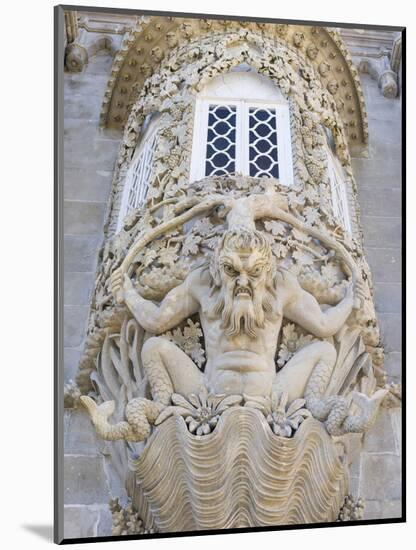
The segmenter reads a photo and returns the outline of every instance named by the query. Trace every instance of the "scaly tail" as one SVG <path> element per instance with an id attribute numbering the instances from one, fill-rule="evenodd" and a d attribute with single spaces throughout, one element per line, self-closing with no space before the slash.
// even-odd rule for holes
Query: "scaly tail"
<path id="1" fill-rule="evenodd" d="M 130 401 L 126 407 L 126 415 L 127 421 L 121 421 L 114 425 L 109 423 L 108 419 L 114 411 L 115 405 L 114 401 L 108 401 L 98 405 L 89 396 L 81 396 L 80 401 L 87 410 L 96 429 L 98 436 L 103 439 L 113 441 L 117 440 L 136 441 L 141 441 L 145 439 L 150 435 L 151 425 L 156 419 L 163 407 L 161 404 L 142 398 L 136 398 Z"/>
<path id="2" fill-rule="evenodd" d="M 378 390 L 371 398 L 359 392 L 353 392 L 352 396 L 353 400 L 361 409 L 361 414 L 352 416 L 347 415 L 351 404 L 345 397 L 336 395 L 332 396 L 324 397 L 324 393 L 331 375 L 331 369 L 325 362 L 318 362 L 308 382 L 305 393 L 306 406 L 311 412 L 313 416 L 319 420 L 324 421 L 329 435 L 338 436 L 348 433 L 362 433 L 368 429 L 374 423 L 379 407 L 388 390 Z"/>
<path id="3" fill-rule="evenodd" d="M 343 398 L 336 396 L 323 397 L 332 373 L 332 367 L 323 361 L 319 361 L 316 365 L 308 381 L 305 392 L 305 399 L 307 407 L 315 418 L 321 421 L 325 421 L 329 432 L 334 424 L 343 421 L 348 410 Z"/>

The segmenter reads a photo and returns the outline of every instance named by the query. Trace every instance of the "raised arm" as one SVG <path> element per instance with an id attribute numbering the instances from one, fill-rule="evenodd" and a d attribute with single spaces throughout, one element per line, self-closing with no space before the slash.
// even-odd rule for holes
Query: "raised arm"
<path id="1" fill-rule="evenodd" d="M 284 312 L 284 316 L 298 324 L 306 330 L 318 337 L 324 338 L 333 335 L 339 331 L 352 311 L 354 298 L 352 285 L 348 286 L 344 297 L 336 306 L 330 307 L 326 310 L 322 311 L 317 301 L 312 295 L 301 288 L 297 280 L 290 273 L 284 276 L 286 282 L 285 286 L 288 292 L 288 298 Z"/>
<path id="2" fill-rule="evenodd" d="M 133 286 L 131 280 L 125 274 L 122 291 L 121 290 L 124 301 L 139 324 L 146 330 L 154 334 L 160 334 L 174 327 L 183 320 L 197 312 L 199 308 L 199 303 L 194 297 L 191 292 L 191 277 L 187 277 L 184 282 L 170 291 L 159 305 L 154 304 L 153 302 L 142 297 Z"/>

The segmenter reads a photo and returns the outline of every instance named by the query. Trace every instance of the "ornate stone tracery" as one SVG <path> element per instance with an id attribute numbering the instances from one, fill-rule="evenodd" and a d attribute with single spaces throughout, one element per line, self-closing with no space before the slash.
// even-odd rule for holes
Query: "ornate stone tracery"
<path id="1" fill-rule="evenodd" d="M 115 176 L 111 209 L 93 297 L 87 343 L 77 380 L 85 404 L 100 437 L 109 440 L 120 477 L 128 477 L 129 496 L 141 530 L 170 531 L 336 521 L 348 490 L 348 439 L 351 433 L 362 433 L 371 425 L 386 394 L 383 355 L 373 303 L 371 276 L 364 257 L 357 222 L 352 236 L 333 215 L 326 152 L 328 130 L 349 182 L 350 202 L 354 206 L 356 191 L 349 158 L 355 131 L 365 143 L 364 111 L 348 105 L 359 88 L 345 94 L 347 108 L 339 91 L 358 75 L 345 54 L 336 79 L 330 62 L 322 60 L 321 48 L 343 47 L 337 34 L 325 29 L 183 20 L 142 19 L 117 56 L 106 97 L 108 106 L 124 86 L 125 112 L 113 120 L 119 124 L 129 111 Z M 286 188 L 273 178 L 253 178 L 232 174 L 189 183 L 195 99 L 209 81 L 243 65 L 269 78 L 289 102 L 295 186 Z M 147 116 L 159 112 L 157 145 L 146 204 L 125 217 L 122 230 L 115 234 L 123 182 Z M 226 453 L 222 473 L 235 487 L 236 502 L 226 493 L 214 496 L 220 462 L 208 458 L 221 452 Z M 175 466 L 163 485 L 151 468 L 156 460 L 164 466 L 173 453 Z M 192 495 L 175 508 L 185 485 Z M 249 491 L 238 481 L 243 463 Z M 170 56 L 160 42 L 160 33 L 166 33 Z M 274 504 L 269 508 L 259 497 L 263 490 Z M 270 484 L 267 479 L 289 479 L 288 484 Z M 201 476 L 207 501 L 199 500 Z M 307 495 L 301 507 L 296 506 L 298 495 Z M 134 55 L 143 56 L 144 64 L 136 63 Z M 169 494 L 172 499 L 169 506 L 163 506 Z M 223 503 L 214 512 L 214 501 Z M 255 506 L 248 504 L 253 493 Z M 200 469 L 205 459 L 209 468 Z"/>
<path id="2" fill-rule="evenodd" d="M 142 88 L 145 79 L 142 72 L 131 72 L 132 63 L 145 66 L 147 75 L 151 71 L 159 72 L 159 61 L 152 56 L 152 48 L 157 47 L 167 58 L 170 49 L 187 42 L 201 40 L 208 32 L 211 37 L 216 33 L 220 36 L 224 33 L 238 31 L 242 29 L 252 32 L 273 41 L 276 45 L 283 44 L 288 48 L 308 58 L 316 68 L 321 64 L 331 62 L 327 80 L 334 79 L 339 83 L 338 103 L 347 101 L 347 108 L 343 114 L 344 123 L 347 128 L 353 121 L 352 129 L 347 136 L 350 148 L 354 148 L 358 152 L 360 144 L 366 145 L 368 137 L 368 126 L 363 95 L 357 69 L 353 65 L 352 60 L 338 32 L 319 27 L 265 24 L 231 21 L 152 17 L 141 17 L 135 28 L 126 37 L 121 48 L 114 61 L 112 72 L 102 109 L 101 118 L 101 125 L 122 127 L 134 102 L 133 90 Z M 117 108 L 117 99 L 119 94 L 133 98 L 123 105 L 123 109 Z"/>

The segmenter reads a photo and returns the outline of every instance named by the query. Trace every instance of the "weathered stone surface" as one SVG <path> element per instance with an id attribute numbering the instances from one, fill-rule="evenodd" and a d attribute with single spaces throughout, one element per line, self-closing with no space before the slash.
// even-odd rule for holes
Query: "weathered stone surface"
<path id="1" fill-rule="evenodd" d="M 92 56 L 87 68 L 85 74 L 95 79 L 95 75 L 108 75 L 112 65 L 112 56 L 104 51 L 99 51 L 96 55 Z"/>
<path id="2" fill-rule="evenodd" d="M 402 225 L 401 218 L 389 217 L 361 216 L 361 220 L 364 233 L 364 243 L 366 247 L 393 248 L 397 248 L 401 247 L 402 239 Z"/>
<path id="3" fill-rule="evenodd" d="M 400 117 L 398 112 L 393 114 L 393 120 L 388 120 L 384 111 L 381 117 L 378 113 L 376 118 L 374 115 L 369 118 L 369 133 L 373 138 L 370 137 L 370 143 L 374 146 L 376 150 L 389 146 L 390 150 L 394 149 L 396 151 L 401 149 L 401 132 Z"/>
<path id="4" fill-rule="evenodd" d="M 70 379 L 74 380 L 79 363 L 81 352 L 78 348 L 70 348 L 66 347 L 64 350 L 64 377 L 66 383 Z"/>
<path id="5" fill-rule="evenodd" d="M 64 282 L 64 305 L 88 305 L 94 281 L 94 272 L 69 272 L 65 275 Z"/>
<path id="6" fill-rule="evenodd" d="M 379 181 L 376 185 L 360 185 L 358 194 L 360 207 L 362 216 L 362 221 L 365 228 L 365 220 L 367 216 L 397 217 L 401 217 L 401 210 L 402 206 L 401 201 L 401 187 L 394 187 L 390 184 L 383 186 Z"/>
<path id="7" fill-rule="evenodd" d="M 396 444 L 393 429 L 391 414 L 389 409 L 381 409 L 379 413 L 376 421 L 373 427 L 364 435 L 363 448 L 364 452 L 396 452 Z"/>
<path id="8" fill-rule="evenodd" d="M 387 500 L 383 501 L 375 500 L 366 500 L 365 504 L 364 517 L 363 519 L 381 519 L 396 518 L 400 518 L 402 514 L 402 504 L 401 500 Z"/>
<path id="9" fill-rule="evenodd" d="M 100 133 L 97 127 L 96 120 L 83 118 L 66 118 L 64 125 L 64 153 L 67 146 L 73 142 L 84 142 L 84 144 L 91 144 L 93 140 L 100 137 Z"/>
<path id="10" fill-rule="evenodd" d="M 402 352 L 390 352 L 385 354 L 385 359 L 384 366 L 389 377 L 397 380 L 401 380 L 402 370 Z"/>
<path id="11" fill-rule="evenodd" d="M 371 268 L 374 281 L 383 283 L 392 282 L 396 283 L 401 282 L 402 278 L 401 249 L 397 248 L 392 248 L 388 249 L 384 248 L 375 248 L 366 246 L 365 248 L 367 257 Z"/>
<path id="12" fill-rule="evenodd" d="M 64 539 L 78 538 L 93 537 L 97 536 L 97 525 L 99 521 L 99 511 L 87 506 L 64 506 Z"/>
<path id="13" fill-rule="evenodd" d="M 354 476 L 350 475 L 349 482 L 349 488 L 348 492 L 352 495 L 357 498 L 360 496 L 360 487 L 359 489 L 360 481 L 360 477 L 358 476 Z"/>
<path id="14" fill-rule="evenodd" d="M 102 240 L 102 237 L 96 236 L 84 236 L 64 235 L 64 272 L 91 272 L 95 270 L 98 253 L 98 247 Z"/>
<path id="15" fill-rule="evenodd" d="M 89 143 L 72 140 L 66 143 L 64 154 L 65 168 L 99 169 L 104 170 L 113 170 L 117 152 L 119 145 L 118 141 L 114 140 L 96 138 Z"/>
<path id="16" fill-rule="evenodd" d="M 71 96 L 65 95 L 64 100 L 64 118 L 74 119 L 74 118 L 90 120 L 94 120 L 98 122 L 100 114 L 101 105 L 96 96 L 92 96 L 90 97 L 81 95 L 75 96 Z"/>
<path id="17" fill-rule="evenodd" d="M 80 235 L 93 235 L 100 234 L 103 225 L 105 212 L 106 212 L 106 203 L 75 201 L 64 200 L 64 230 L 65 234 Z"/>
<path id="18" fill-rule="evenodd" d="M 375 295 L 376 310 L 381 313 L 401 313 L 402 309 L 401 305 L 402 291 L 402 285 L 398 283 L 380 283 L 376 282 L 374 285 Z"/>
<path id="19" fill-rule="evenodd" d="M 76 347 L 80 345 L 84 339 L 89 307 L 87 306 L 64 306 L 64 347 Z"/>
<path id="20" fill-rule="evenodd" d="M 400 157 L 392 159 L 387 163 L 372 160 L 374 159 L 353 159 L 353 167 L 355 176 L 359 187 L 362 185 L 373 188 L 376 194 L 379 185 L 386 186 L 391 186 L 391 188 L 401 189 L 402 182 L 401 177 L 401 166 Z"/>
<path id="21" fill-rule="evenodd" d="M 380 313 L 378 317 L 380 325 L 381 336 L 387 352 L 396 351 L 402 351 L 402 319 L 400 314 L 394 313 Z"/>
<path id="22" fill-rule="evenodd" d="M 97 441 L 96 434 L 88 417 L 84 411 L 75 409 L 73 410 L 66 411 L 66 415 L 68 416 L 67 429 L 64 440 L 64 452 L 67 454 L 82 454 L 96 456 L 97 454 Z"/>
<path id="23" fill-rule="evenodd" d="M 109 194 L 112 178 L 112 172 L 99 169 L 95 170 L 88 170 L 76 168 L 66 168 L 64 172 L 64 198 L 68 200 L 79 200 L 99 202 L 106 202 Z"/>
<path id="24" fill-rule="evenodd" d="M 77 95 L 81 95 L 85 97 L 91 97 L 96 96 L 99 103 L 101 102 L 103 95 L 103 90 L 105 89 L 108 79 L 106 72 L 96 70 L 94 74 L 94 78 L 91 78 L 91 69 L 80 73 L 76 74 L 76 73 L 66 75 L 64 82 L 64 92 L 66 97 L 70 99 Z M 90 68 L 94 64 L 94 60 L 91 60 L 89 66 Z M 97 66 L 98 68 L 102 69 L 102 66 Z"/>
<path id="25" fill-rule="evenodd" d="M 99 521 L 97 527 L 97 536 L 111 536 L 112 532 L 112 516 L 110 511 L 108 507 L 103 509 L 99 513 Z"/>
<path id="26" fill-rule="evenodd" d="M 64 500 L 65 504 L 97 504 L 95 503 L 107 504 L 111 496 L 107 485 L 107 481 L 103 466 L 103 458 L 91 456 L 71 455 L 66 455 L 64 459 Z"/>
<path id="27" fill-rule="evenodd" d="M 391 453 L 379 454 L 367 453 L 363 453 L 362 460 L 362 476 L 360 486 L 361 497 L 367 500 L 397 500 L 401 498 L 401 458 L 395 454 Z"/>

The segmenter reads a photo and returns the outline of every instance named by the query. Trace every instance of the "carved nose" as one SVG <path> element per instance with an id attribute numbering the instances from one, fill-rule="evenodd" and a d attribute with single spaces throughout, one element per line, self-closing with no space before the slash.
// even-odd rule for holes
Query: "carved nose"
<path id="1" fill-rule="evenodd" d="M 240 274 L 237 280 L 237 284 L 240 286 L 248 286 L 249 280 L 248 282 L 248 277 L 244 274 Z"/>

